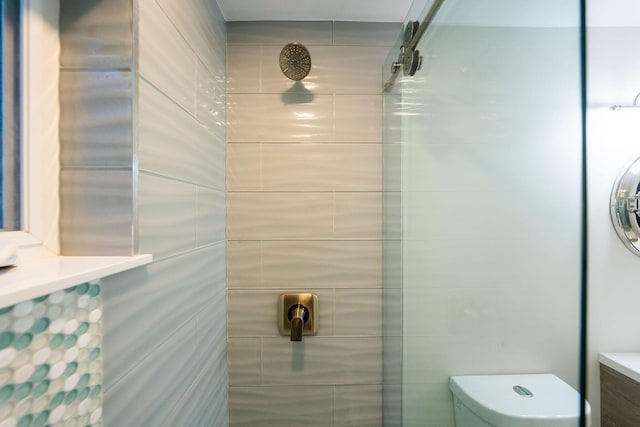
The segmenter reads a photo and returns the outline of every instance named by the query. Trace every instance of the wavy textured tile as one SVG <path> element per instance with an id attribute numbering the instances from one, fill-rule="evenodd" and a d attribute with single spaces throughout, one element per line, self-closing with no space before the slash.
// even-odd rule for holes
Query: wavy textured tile
<path id="1" fill-rule="evenodd" d="M 244 385 L 257 385 L 261 383 L 261 338 L 234 338 L 230 337 L 228 340 L 228 359 L 229 383 L 230 387 Z"/>
<path id="2" fill-rule="evenodd" d="M 293 385 L 314 384 L 382 384 L 382 338 L 363 338 L 359 337 L 343 338 L 306 337 L 300 345 L 290 343 L 284 336 L 283 338 L 263 338 L 262 367 L 263 365 L 262 380 L 264 385 L 289 384 Z"/>
<path id="3" fill-rule="evenodd" d="M 192 49 L 185 41 L 155 1 L 139 2 L 139 73 L 188 111 L 195 115 L 195 102 L 197 58 Z"/>
<path id="4" fill-rule="evenodd" d="M 228 297 L 229 313 L 229 324 L 228 333 L 229 337 L 279 337 L 277 309 L 279 294 L 291 291 L 285 288 L 277 290 L 231 290 Z M 307 287 L 304 291 L 313 293 L 318 296 L 319 317 L 318 322 L 319 327 L 316 336 L 332 336 L 334 332 L 334 301 L 333 290 L 314 289 Z"/>
<path id="5" fill-rule="evenodd" d="M 229 269 L 229 289 L 256 288 L 288 288 L 292 289 L 319 288 L 382 288 L 382 275 L 380 263 L 382 247 L 380 242 L 356 241 L 283 241 L 239 242 L 231 241 L 229 245 L 228 261 Z"/>
<path id="6" fill-rule="evenodd" d="M 336 386 L 334 393 L 334 418 L 333 422 L 335 427 L 353 426 L 383 427 L 383 398 L 382 386 L 349 386 Z"/>
<path id="7" fill-rule="evenodd" d="M 333 41 L 334 45 L 378 46 L 391 47 L 393 46 L 397 37 L 401 34 L 402 26 L 400 23 L 364 22 L 334 21 L 333 26 Z"/>
<path id="8" fill-rule="evenodd" d="M 227 144 L 227 190 L 251 190 L 256 191 L 261 189 L 261 151 L 264 144 L 254 144 L 246 143 L 244 144 Z"/>
<path id="9" fill-rule="evenodd" d="M 383 336 L 383 295 L 382 290 L 367 290 L 337 289 L 335 292 L 335 336 Z"/>
<path id="10" fill-rule="evenodd" d="M 307 46 L 311 57 L 312 66 L 309 75 L 302 81 L 296 84 L 284 76 L 279 65 L 279 56 L 283 46 L 262 46 L 260 58 L 261 84 L 261 93 L 294 93 L 298 92 L 318 94 L 335 93 L 362 94 L 382 94 L 382 70 L 381 65 L 388 52 L 388 48 L 368 47 L 333 46 Z M 376 118 L 381 121 L 381 116 Z"/>
<path id="11" fill-rule="evenodd" d="M 197 353 L 197 344 L 195 330 L 195 321 L 191 320 L 177 330 L 130 372 L 121 379 L 105 392 L 104 407 L 104 417 L 106 425 L 123 426 L 145 425 L 162 426 L 178 402 L 178 397 L 183 395 L 191 384 L 196 380 L 197 371 L 192 361 Z"/>
<path id="12" fill-rule="evenodd" d="M 382 162 L 380 144 L 264 144 L 261 148 L 261 168 L 262 190 L 271 191 L 311 191 L 380 190 L 382 178 L 381 170 Z"/>
<path id="13" fill-rule="evenodd" d="M 195 361 L 202 371 L 207 371 L 214 366 L 218 376 L 223 377 L 225 382 L 227 378 L 226 366 L 227 354 L 227 319 L 228 315 L 226 282 L 225 277 L 225 254 L 224 245 L 217 246 L 209 260 L 209 268 L 212 272 L 208 285 L 212 291 L 207 290 L 207 296 L 210 291 L 214 296 L 205 302 L 204 307 L 196 314 L 197 327 L 196 331 L 198 340 L 199 352 Z"/>
<path id="14" fill-rule="evenodd" d="M 200 61 L 198 62 L 196 96 L 196 117 L 207 129 L 215 134 L 219 140 L 224 142 L 226 138 L 226 84 L 224 71 L 220 71 L 210 72 Z"/>
<path id="15" fill-rule="evenodd" d="M 298 288 L 311 287 L 334 288 L 370 288 L 381 287 L 381 270 L 380 266 L 381 246 L 379 242 L 361 242 L 351 241 L 325 242 L 262 242 L 262 259 L 263 287 L 276 287 L 280 286 Z"/>
<path id="16" fill-rule="evenodd" d="M 228 95 L 228 119 L 227 142 L 329 142 L 333 140 L 333 96 L 284 92 L 277 95 L 232 94 Z"/>
<path id="17" fill-rule="evenodd" d="M 301 425 L 312 427 L 332 427 L 333 409 L 333 387 L 312 385 L 313 386 L 265 387 L 230 387 L 229 392 L 230 426 L 263 427 L 281 427 L 287 425 Z"/>
<path id="18" fill-rule="evenodd" d="M 225 189 L 225 144 L 222 135 L 217 135 L 208 130 L 195 119 L 177 106 L 145 81 L 141 81 L 139 92 L 139 141 L 138 148 L 140 169 L 220 189 Z"/>
<path id="19" fill-rule="evenodd" d="M 231 192 L 227 194 L 228 224 L 227 234 L 229 239 L 251 239 L 255 240 L 266 239 L 307 239 L 330 238 L 332 234 L 333 222 L 332 207 L 333 193 L 287 193 L 271 192 L 267 193 L 251 192 Z"/>
<path id="20" fill-rule="evenodd" d="M 225 66 L 226 34 L 226 25 L 225 20 L 216 2 L 204 0 L 193 0 L 186 2 L 182 0 L 156 0 L 200 59 L 212 73 L 219 73 L 224 74 Z"/>
<path id="21" fill-rule="evenodd" d="M 229 240 L 227 251 L 227 265 L 228 283 L 229 289 L 240 288 L 257 288 L 261 287 L 262 275 L 261 248 L 261 243 L 257 241 L 235 241 Z"/>
<path id="22" fill-rule="evenodd" d="M 121 171 L 63 170 L 60 174 L 60 194 L 61 216 L 60 233 L 62 253 L 66 255 L 85 255 L 89 253 L 95 255 L 130 255 L 133 251 L 132 220 L 133 214 L 131 205 L 132 193 L 132 171 Z"/>
<path id="23" fill-rule="evenodd" d="M 217 245 L 188 254 L 154 263 L 146 268 L 141 268 L 113 276 L 105 279 L 104 298 L 105 311 L 109 314 L 105 321 L 104 341 L 106 355 L 104 365 L 106 382 L 105 387 L 110 389 L 159 344 L 166 340 L 167 335 L 183 324 L 197 312 L 214 303 L 218 294 L 224 289 L 225 267 L 224 245 Z M 224 314 L 224 305 L 220 308 L 211 308 L 216 312 Z M 225 325 L 223 317 L 218 324 Z"/>
<path id="24" fill-rule="evenodd" d="M 225 191 L 211 189 L 203 187 L 197 187 L 196 192 L 197 205 L 196 206 L 196 246 L 202 246 L 208 244 L 224 241 L 226 237 L 226 212 Z"/>
<path id="25" fill-rule="evenodd" d="M 359 193 L 351 192 L 335 193 L 335 205 L 334 238 L 355 239 L 381 239 L 382 233 L 382 205 L 381 201 L 382 193 L 376 192 L 365 192 Z"/>
<path id="26" fill-rule="evenodd" d="M 161 258 L 196 247 L 196 186 L 166 178 L 139 173 L 138 186 L 138 229 L 139 251 L 143 253 L 151 253 L 156 258 Z"/>
<path id="27" fill-rule="evenodd" d="M 229 93 L 260 93 L 261 65 L 261 45 L 247 45 L 245 46 L 228 46 L 227 53 L 227 89 Z"/>
<path id="28" fill-rule="evenodd" d="M 304 22 L 282 21 L 261 21 L 259 22 L 231 22 L 227 24 L 227 41 L 228 45 L 243 44 L 284 45 L 289 42 L 296 41 L 306 45 L 331 45 L 332 41 L 332 22 Z"/>
<path id="29" fill-rule="evenodd" d="M 60 3 L 60 31 L 61 53 L 60 63 L 62 67 L 106 69 L 121 68 L 130 69 L 132 65 L 132 44 L 133 36 L 132 29 L 133 13 L 131 0 L 112 0 L 107 2 L 100 0 L 66 0 Z"/>
<path id="30" fill-rule="evenodd" d="M 375 95 L 335 95 L 335 131 L 334 140 L 337 142 L 359 142 L 382 143 L 382 97 Z"/>
<path id="31" fill-rule="evenodd" d="M 112 71 L 108 72 L 62 71 L 60 75 L 60 141 L 61 149 L 60 160 L 63 168 L 76 167 L 131 167 L 133 150 L 132 133 L 133 120 L 132 105 L 131 72 Z"/>

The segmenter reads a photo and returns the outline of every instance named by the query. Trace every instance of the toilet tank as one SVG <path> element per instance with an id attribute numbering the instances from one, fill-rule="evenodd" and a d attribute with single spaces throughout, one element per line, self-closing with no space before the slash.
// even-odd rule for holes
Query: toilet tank
<path id="1" fill-rule="evenodd" d="M 522 375 L 490 375 L 456 376 L 451 377 L 449 385 L 454 397 L 454 408 L 457 427 L 578 427 L 580 418 L 580 395 L 570 386 L 554 375 L 550 374 L 526 374 Z M 586 407 L 588 427 L 590 424 L 590 408 L 587 402 Z"/>

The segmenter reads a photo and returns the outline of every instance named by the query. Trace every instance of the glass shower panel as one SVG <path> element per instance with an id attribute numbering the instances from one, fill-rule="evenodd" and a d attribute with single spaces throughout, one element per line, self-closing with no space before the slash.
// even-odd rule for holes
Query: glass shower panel
<path id="1" fill-rule="evenodd" d="M 454 411 L 448 384 L 451 375 L 531 373 L 553 373 L 578 390 L 580 378 L 581 289 L 582 141 L 581 108 L 580 1 L 447 0 L 418 45 L 423 64 L 415 76 L 399 78 L 385 96 L 385 123 L 389 128 L 385 136 L 385 182 L 385 227 L 399 230 L 385 241 L 385 268 L 399 262 L 400 267 L 385 276 L 389 285 L 401 279 L 402 305 L 402 425 L 411 426 L 454 427 Z"/>

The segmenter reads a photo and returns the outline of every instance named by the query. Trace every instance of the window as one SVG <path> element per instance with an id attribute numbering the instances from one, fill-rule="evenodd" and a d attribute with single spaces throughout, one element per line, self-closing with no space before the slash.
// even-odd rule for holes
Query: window
<path id="1" fill-rule="evenodd" d="M 0 70 L 1 76 L 0 94 L 2 101 L 1 107 L 0 133 L 2 137 L 2 144 L 0 144 L 0 230 L 17 230 L 21 228 L 20 213 L 21 188 L 20 165 L 21 161 L 20 144 L 21 135 L 20 106 L 20 21 L 19 17 L 20 5 L 18 0 L 1 0 L 0 10 L 2 27 L 0 35 L 0 49 L 2 53 L 2 58 Z"/>

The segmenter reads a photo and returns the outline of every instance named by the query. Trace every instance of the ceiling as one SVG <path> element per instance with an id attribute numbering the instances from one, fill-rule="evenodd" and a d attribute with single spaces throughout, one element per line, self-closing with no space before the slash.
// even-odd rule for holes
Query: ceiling
<path id="1" fill-rule="evenodd" d="M 412 0 L 217 0 L 220 7 L 227 21 L 285 20 L 311 21 L 318 20 L 385 22 L 402 22 L 407 14 Z"/>

